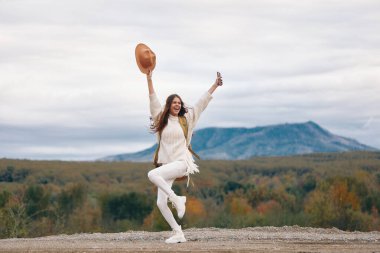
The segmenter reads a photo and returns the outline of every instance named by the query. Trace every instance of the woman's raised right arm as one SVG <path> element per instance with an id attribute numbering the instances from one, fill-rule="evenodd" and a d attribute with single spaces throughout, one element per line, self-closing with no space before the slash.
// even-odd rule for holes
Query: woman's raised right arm
<path id="1" fill-rule="evenodd" d="M 150 104 L 150 112 L 153 119 L 156 119 L 159 115 L 161 111 L 161 105 L 155 93 L 152 80 L 152 71 L 149 71 L 147 74 L 147 78 L 149 94 Z"/>
<path id="2" fill-rule="evenodd" d="M 152 80 L 152 71 L 150 70 L 147 74 L 147 80 L 148 84 L 149 94 L 150 95 L 154 93 L 155 93 Z"/>

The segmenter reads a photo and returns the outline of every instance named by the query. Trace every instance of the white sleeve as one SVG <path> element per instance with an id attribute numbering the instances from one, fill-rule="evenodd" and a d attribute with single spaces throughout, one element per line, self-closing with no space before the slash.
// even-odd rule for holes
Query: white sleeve
<path id="1" fill-rule="evenodd" d="M 190 113 L 191 119 L 194 125 L 196 124 L 199 119 L 201 114 L 205 109 L 213 97 L 212 96 L 209 92 L 205 92 L 197 102 L 192 109 Z"/>
<path id="2" fill-rule="evenodd" d="M 156 93 L 154 93 L 149 95 L 150 103 L 150 112 L 153 119 L 156 120 L 160 113 L 161 113 L 161 109 L 162 111 L 161 105 L 157 97 Z"/>

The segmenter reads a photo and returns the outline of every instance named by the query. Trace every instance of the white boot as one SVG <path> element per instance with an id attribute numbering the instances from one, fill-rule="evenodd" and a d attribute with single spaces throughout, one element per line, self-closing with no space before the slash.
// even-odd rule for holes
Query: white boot
<path id="1" fill-rule="evenodd" d="M 171 244 L 176 243 L 181 243 L 186 242 L 186 240 L 182 231 L 181 226 L 179 226 L 179 229 L 173 230 L 175 234 L 169 238 L 165 240 L 165 243 Z"/>
<path id="2" fill-rule="evenodd" d="M 182 219 L 185 213 L 186 209 L 185 202 L 186 204 L 186 197 L 184 196 L 174 196 L 170 198 L 170 200 L 174 205 L 175 209 L 176 207 L 178 217 L 181 219 Z"/>

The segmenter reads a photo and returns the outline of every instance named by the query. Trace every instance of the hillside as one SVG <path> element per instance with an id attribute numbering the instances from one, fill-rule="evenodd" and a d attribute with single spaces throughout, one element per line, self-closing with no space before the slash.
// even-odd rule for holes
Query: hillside
<path id="1" fill-rule="evenodd" d="M 355 151 L 360 150 L 375 151 L 376 149 L 360 143 L 355 140 L 335 135 L 324 129 L 314 122 L 310 122 L 295 124 L 284 124 L 250 128 L 206 128 L 195 131 L 192 142 L 193 149 L 199 154 L 202 159 L 211 160 L 219 159 L 228 160 L 236 160 L 247 159 L 259 156 L 287 156 L 314 153 Z M 151 161 L 157 145 L 153 145 L 153 147 L 134 153 L 121 154 L 106 157 L 99 159 L 105 161 Z"/>

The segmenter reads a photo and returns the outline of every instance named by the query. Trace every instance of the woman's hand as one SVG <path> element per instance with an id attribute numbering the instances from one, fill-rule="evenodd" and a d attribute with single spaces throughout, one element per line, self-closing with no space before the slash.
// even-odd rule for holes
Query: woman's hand
<path id="1" fill-rule="evenodd" d="M 221 72 L 217 72 L 217 77 L 215 81 L 214 85 L 221 86 L 223 85 L 223 82 L 222 77 L 220 73 Z"/>
<path id="2" fill-rule="evenodd" d="M 154 71 L 150 70 L 149 71 L 146 75 L 148 80 L 151 80 L 152 78 L 152 72 Z"/>
<path id="3" fill-rule="evenodd" d="M 223 85 L 223 82 L 221 74 L 218 71 L 217 73 L 217 77 L 214 83 L 210 88 L 208 92 L 211 94 L 216 90 L 216 88 Z"/>

